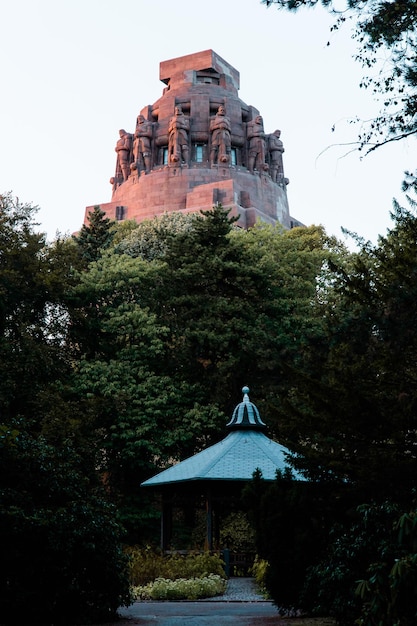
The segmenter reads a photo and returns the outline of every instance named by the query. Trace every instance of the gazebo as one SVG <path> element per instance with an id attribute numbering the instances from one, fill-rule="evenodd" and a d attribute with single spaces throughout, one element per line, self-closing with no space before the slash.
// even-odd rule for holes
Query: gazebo
<path id="1" fill-rule="evenodd" d="M 258 409 L 249 399 L 249 387 L 243 387 L 243 401 L 236 406 L 231 419 L 226 426 L 229 432 L 223 440 L 161 472 L 142 483 L 142 487 L 159 489 L 162 493 L 161 548 L 165 551 L 169 546 L 172 524 L 172 501 L 175 493 L 190 494 L 199 493 L 205 497 L 206 509 L 206 548 L 213 551 L 213 522 L 214 504 L 220 497 L 229 498 L 240 492 L 242 486 L 252 480 L 255 471 L 259 469 L 265 481 L 274 481 L 278 470 L 284 471 L 290 468 L 288 461 L 289 450 L 265 435 L 266 424 L 262 421 Z M 305 480 L 301 474 L 292 470 L 293 477 L 297 480 Z"/>

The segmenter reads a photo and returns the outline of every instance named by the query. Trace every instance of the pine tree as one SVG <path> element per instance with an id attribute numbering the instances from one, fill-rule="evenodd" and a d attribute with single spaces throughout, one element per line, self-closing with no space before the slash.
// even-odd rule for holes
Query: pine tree
<path id="1" fill-rule="evenodd" d="M 83 260 L 87 265 L 91 262 L 96 261 L 100 258 L 104 250 L 110 246 L 114 237 L 114 233 L 112 230 L 113 222 L 108 218 L 106 218 L 104 213 L 99 206 L 95 206 L 93 210 L 88 215 L 88 227 L 84 223 L 78 235 L 74 236 L 75 243 L 76 242 Z"/>

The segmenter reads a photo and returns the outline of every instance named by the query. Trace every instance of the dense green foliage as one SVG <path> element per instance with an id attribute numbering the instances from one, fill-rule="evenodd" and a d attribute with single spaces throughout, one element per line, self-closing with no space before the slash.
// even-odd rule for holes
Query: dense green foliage
<path id="1" fill-rule="evenodd" d="M 305 610 L 317 609 L 317 597 L 309 598 L 304 590 L 308 571 L 314 564 L 320 561 L 329 541 L 329 534 L 335 523 L 345 522 L 347 511 L 352 504 L 352 495 L 342 488 L 337 489 L 332 482 L 299 482 L 292 480 L 291 475 L 279 475 L 274 483 L 270 484 L 262 480 L 262 474 L 256 472 L 252 483 L 244 489 L 243 502 L 256 530 L 256 538 L 258 561 L 263 564 L 261 569 L 255 566 L 255 571 L 275 603 L 284 613 L 301 607 Z M 327 606 L 324 615 L 332 614 L 331 608 Z"/>
<path id="2" fill-rule="evenodd" d="M 309 571 L 304 591 L 303 601 L 314 608 L 314 612 L 334 615 L 342 626 L 350 626 L 354 623 L 364 626 L 385 625 L 411 626 L 415 624 L 417 612 L 416 581 L 417 570 L 416 541 L 416 515 L 415 508 L 402 514 L 398 505 L 390 501 L 377 504 L 360 506 L 350 525 L 334 527 L 329 544 L 320 561 Z"/>
<path id="3" fill-rule="evenodd" d="M 67 343 L 69 317 L 67 294 L 74 284 L 74 272 L 78 256 L 71 242 L 58 240 L 48 246 L 43 235 L 36 233 L 33 219 L 36 208 L 24 205 L 7 195 L 0 197 L 0 509 L 0 613 L 2 623 L 27 623 L 88 623 L 113 617 L 118 606 L 130 599 L 126 559 L 121 549 L 122 530 L 117 521 L 117 514 L 97 478 L 95 463 L 79 426 L 83 417 L 82 402 L 71 391 L 71 354 Z"/>
<path id="4" fill-rule="evenodd" d="M 221 439 L 244 384 L 250 384 L 252 397 L 269 426 L 269 434 L 294 451 L 293 463 L 310 481 L 300 484 L 285 475 L 269 486 L 258 476 L 245 494 L 245 504 L 257 535 L 256 542 L 269 592 L 280 606 L 303 604 L 308 611 L 332 614 L 349 624 L 359 617 L 365 626 L 386 613 L 399 626 L 409 626 L 415 604 L 415 533 L 416 417 L 417 221 L 413 210 L 394 206 L 394 226 L 375 246 L 359 241 L 358 251 L 352 254 L 318 227 L 284 230 L 261 224 L 247 231 L 240 230 L 221 205 L 202 215 L 170 215 L 142 224 L 112 224 L 97 207 L 81 235 L 48 244 L 32 223 L 35 210 L 3 195 L 0 214 L 0 513 L 3 532 L 0 586 L 3 612 L 13 623 L 17 606 L 31 606 L 33 621 L 71 619 L 71 623 L 106 619 L 129 597 L 125 556 L 120 548 L 122 538 L 142 544 L 157 539 L 155 521 L 159 514 L 150 491 L 138 488 L 145 478 Z M 223 528 L 224 541 L 238 540 L 236 518 Z M 70 602 L 74 612 L 63 617 L 59 607 Z M 400 612 L 404 597 L 410 612 Z"/>
<path id="5" fill-rule="evenodd" d="M 379 116 L 367 123 L 363 124 L 359 137 L 359 150 L 366 146 L 370 151 L 385 143 L 398 140 L 416 134 L 417 130 L 416 114 L 417 76 L 416 50 L 417 40 L 417 8 L 415 0 L 347 0 L 341 3 L 331 0 L 261 0 L 268 6 L 272 5 L 294 11 L 302 7 L 314 7 L 320 4 L 336 16 L 333 29 L 337 30 L 343 23 L 354 23 L 354 36 L 358 43 L 358 51 L 356 57 L 368 71 L 374 67 L 374 72 L 364 77 L 360 87 L 371 88 L 382 104 Z"/>
<path id="6" fill-rule="evenodd" d="M 133 546 L 127 549 L 127 553 L 129 556 L 129 569 L 130 579 L 133 586 L 144 585 L 155 580 L 157 578 L 163 578 L 173 580 L 180 578 L 187 579 L 202 577 L 211 574 L 215 574 L 225 578 L 224 563 L 219 554 L 206 552 L 202 553 L 189 553 L 185 555 L 178 552 L 174 552 L 167 556 L 149 547 L 143 548 L 139 546 Z"/>
<path id="7" fill-rule="evenodd" d="M 210 597 L 223 594 L 226 587 L 225 564 L 218 553 L 193 553 L 183 554 L 176 552 L 164 556 L 158 552 L 148 547 L 144 548 L 135 546 L 128 549 L 130 560 L 129 568 L 134 597 L 143 600 L 180 600 L 184 599 L 191 600 Z"/>
<path id="8" fill-rule="evenodd" d="M 400 515 L 390 503 L 377 507 L 363 507 L 361 511 L 363 518 L 363 526 L 367 528 L 369 533 L 369 525 L 372 529 L 372 536 L 376 535 L 371 519 L 382 512 L 387 517 L 392 519 L 393 508 L 396 515 L 392 527 L 385 528 L 378 546 L 376 557 L 370 560 L 370 564 L 367 570 L 367 578 L 359 581 L 356 592 L 362 602 L 362 612 L 361 617 L 358 621 L 359 626 L 372 626 L 376 621 L 383 626 L 389 626 L 394 623 L 403 626 L 411 626 L 416 623 L 417 609 L 417 599 L 416 595 L 417 581 L 417 511 L 415 505 L 411 511 L 404 512 Z"/>
<path id="9" fill-rule="evenodd" d="M 314 612 L 336 616 L 341 623 L 350 625 L 362 614 L 362 624 L 394 624 L 408 626 L 416 617 L 415 572 L 416 548 L 414 527 L 416 458 L 415 446 L 417 427 L 415 400 L 417 396 L 416 355 L 417 223 L 412 202 L 409 210 L 394 205 L 394 227 L 375 245 L 362 243 L 359 251 L 331 265 L 328 285 L 319 300 L 325 340 L 319 342 L 313 337 L 303 349 L 303 357 L 293 369 L 292 382 L 282 400 L 282 411 L 297 430 L 298 442 L 291 447 L 300 454 L 294 461 L 296 467 L 304 470 L 312 483 L 301 485 L 281 477 L 273 487 L 264 486 L 257 476 L 247 497 L 258 533 L 259 555 L 269 562 L 268 584 L 271 595 L 280 606 L 302 600 L 304 608 Z M 395 539 L 391 527 L 398 518 L 404 526 L 401 539 Z M 363 579 L 359 596 L 355 595 L 356 582 Z M 279 525 L 283 535 L 274 536 L 273 529 Z"/>
<path id="10" fill-rule="evenodd" d="M 309 329 L 314 334 L 319 323 L 311 317 L 311 302 L 316 296 L 316 278 L 329 254 L 328 241 L 320 228 L 296 229 L 288 234 L 264 225 L 249 232 L 234 229 L 227 212 L 219 206 L 204 215 L 194 215 L 179 219 L 175 214 L 141 225 L 80 274 L 80 278 L 72 293 L 71 341 L 74 348 L 74 390 L 85 399 L 88 414 L 94 415 L 94 446 L 115 498 L 120 498 L 125 522 L 133 532 L 131 518 L 137 531 L 139 514 L 143 528 L 152 526 L 152 511 L 144 501 L 150 497 L 137 489 L 140 482 L 176 459 L 183 459 L 223 436 L 225 425 L 241 392 L 242 381 L 247 380 L 267 396 L 285 384 L 284 363 L 298 359 L 298 343 Z M 134 534 L 130 536 L 135 542 L 141 538 Z"/>
<path id="11" fill-rule="evenodd" d="M 62 376 L 67 366 L 65 351 L 61 349 L 65 337 L 67 322 L 66 313 L 63 303 L 66 281 L 69 270 L 65 247 L 61 241 L 50 247 L 46 245 L 44 235 L 35 232 L 33 218 L 37 209 L 13 200 L 11 196 L 0 196 L 0 402 L 2 423 L 23 415 L 30 421 L 33 429 L 39 429 L 39 421 L 45 412 L 53 412 L 54 383 Z"/>
<path id="12" fill-rule="evenodd" d="M 130 602 L 129 582 L 127 572 L 127 560 L 121 545 L 121 527 L 116 522 L 117 512 L 106 500 L 105 495 L 83 459 L 66 447 L 55 448 L 49 445 L 41 438 L 34 439 L 20 432 L 10 446 L 0 439 L 0 613 L 2 623 L 13 624 L 33 624 L 83 624 L 109 620 L 114 617 L 119 606 Z"/>
<path id="13" fill-rule="evenodd" d="M 91 262 L 99 259 L 105 249 L 107 249 L 112 243 L 115 233 L 110 219 L 105 217 L 104 213 L 98 205 L 88 214 L 88 225 L 83 224 L 79 233 L 73 236 L 74 241 L 76 242 L 79 253 L 84 264 L 86 266 Z"/>
<path id="14" fill-rule="evenodd" d="M 321 307 L 327 339 L 320 346 L 313 342 L 305 353 L 304 370 L 287 395 L 287 409 L 292 411 L 303 440 L 300 450 L 308 455 L 310 477 L 327 476 L 354 483 L 364 500 L 392 498 L 408 503 L 416 470 L 415 446 L 417 382 L 415 364 L 417 341 L 415 326 L 417 311 L 417 263 L 416 259 L 417 221 L 412 210 L 407 210 L 396 205 L 393 214 L 395 225 L 374 247 L 366 243 L 350 260 L 348 265 L 338 264 L 333 266 L 335 281 L 332 299 Z M 314 434 L 311 433 L 311 419 L 314 418 Z"/>

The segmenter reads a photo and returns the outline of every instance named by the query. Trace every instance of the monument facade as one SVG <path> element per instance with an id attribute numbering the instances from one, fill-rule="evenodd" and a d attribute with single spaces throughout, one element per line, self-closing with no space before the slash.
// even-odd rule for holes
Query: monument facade
<path id="1" fill-rule="evenodd" d="M 240 215 L 238 225 L 244 228 L 250 227 L 259 219 L 273 224 L 279 222 L 287 229 L 301 224 L 290 216 L 287 195 L 288 180 L 284 173 L 282 153 L 284 149 L 279 130 L 268 134 L 264 128 L 263 118 L 255 107 L 245 104 L 238 95 L 240 73 L 211 49 L 160 63 L 160 79 L 165 85 L 162 95 L 154 104 L 145 106 L 138 114 L 133 131 L 120 130 L 116 146 L 116 170 L 110 180 L 112 187 L 112 201 L 98 204 L 108 217 L 117 220 L 128 219 L 140 222 L 166 212 L 197 212 L 210 209 L 219 202 L 234 215 Z M 88 206 L 85 213 L 85 223 L 89 213 L 94 207 Z"/>

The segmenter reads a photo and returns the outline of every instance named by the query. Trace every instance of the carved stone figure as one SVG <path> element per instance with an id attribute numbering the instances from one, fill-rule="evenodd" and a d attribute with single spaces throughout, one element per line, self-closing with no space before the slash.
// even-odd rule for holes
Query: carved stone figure
<path id="1" fill-rule="evenodd" d="M 225 108 L 221 105 L 219 107 L 215 117 L 210 121 L 211 143 L 211 150 L 210 159 L 212 166 L 216 163 L 229 163 L 230 159 L 231 145 L 231 127 L 230 120 L 226 115 Z"/>
<path id="2" fill-rule="evenodd" d="M 276 130 L 268 136 L 268 147 L 270 162 L 270 173 L 271 177 L 274 182 L 281 182 L 283 179 L 283 162 L 282 155 L 284 151 L 283 142 L 280 140 L 281 132 L 280 130 Z"/>
<path id="3" fill-rule="evenodd" d="M 116 145 L 115 150 L 117 154 L 116 169 L 115 180 L 123 182 L 128 179 L 130 172 L 130 168 L 132 144 L 132 135 L 123 129 L 119 130 L 119 139 Z"/>
<path id="4" fill-rule="evenodd" d="M 170 163 L 179 164 L 184 163 L 188 164 L 189 160 L 189 148 L 188 135 L 190 128 L 190 122 L 189 117 L 185 116 L 180 106 L 176 106 L 175 109 L 175 114 L 170 120 L 168 130 L 169 139 L 168 140 L 168 149 L 169 161 Z"/>
<path id="5" fill-rule="evenodd" d="M 133 143 L 133 161 L 132 168 L 137 170 L 139 175 L 141 170 L 148 174 L 151 168 L 151 141 L 153 134 L 153 127 L 152 122 L 147 121 L 143 115 L 138 115 L 137 120 Z"/>
<path id="6" fill-rule="evenodd" d="M 251 121 L 247 125 L 247 137 L 249 141 L 248 168 L 252 174 L 255 168 L 260 172 L 268 169 L 268 166 L 265 161 L 265 136 L 262 116 L 258 115 Z"/>

